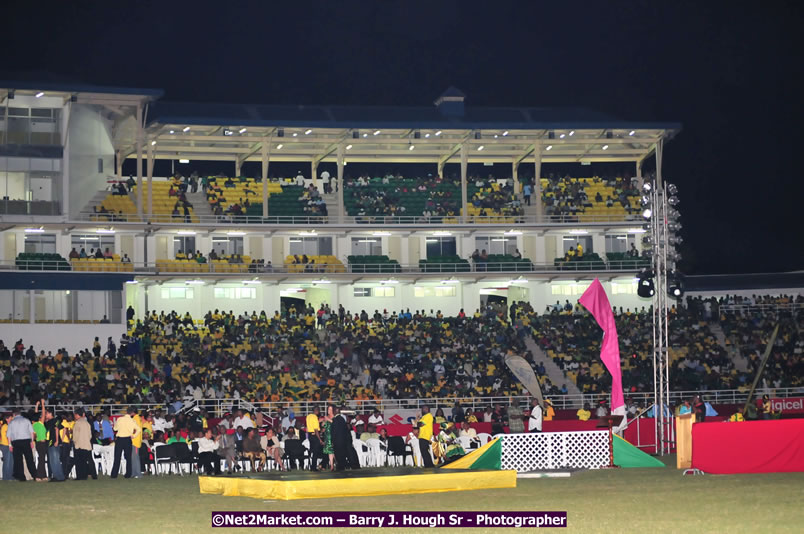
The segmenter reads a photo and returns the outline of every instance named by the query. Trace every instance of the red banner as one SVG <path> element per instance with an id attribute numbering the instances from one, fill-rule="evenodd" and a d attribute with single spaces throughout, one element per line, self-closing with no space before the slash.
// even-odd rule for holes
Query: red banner
<path id="1" fill-rule="evenodd" d="M 692 466 L 707 473 L 718 474 L 786 472 L 804 472 L 804 419 L 788 419 L 726 423 L 697 423 L 692 426 L 693 449 L 692 454 Z"/>
<path id="2" fill-rule="evenodd" d="M 774 398 L 770 400 L 773 413 L 774 412 L 780 412 L 783 414 L 804 414 L 804 397 L 791 397 L 789 398 Z"/>

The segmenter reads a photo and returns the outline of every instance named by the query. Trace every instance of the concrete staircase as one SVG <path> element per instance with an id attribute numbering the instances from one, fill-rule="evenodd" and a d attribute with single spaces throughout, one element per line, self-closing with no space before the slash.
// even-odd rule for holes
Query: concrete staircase
<path id="1" fill-rule="evenodd" d="M 186 192 L 186 199 L 193 205 L 193 213 L 198 216 L 200 221 L 211 221 L 213 216 L 213 212 L 204 192 L 200 189 L 195 193 Z"/>
<path id="2" fill-rule="evenodd" d="M 100 207 L 103 201 L 107 196 L 111 194 L 111 191 L 105 190 L 101 191 L 97 191 L 90 200 L 80 213 L 85 214 L 92 213 L 95 206 Z"/>
<path id="3" fill-rule="evenodd" d="M 538 345 L 530 336 L 525 336 L 525 343 L 526 346 L 533 356 L 533 363 L 536 364 L 542 363 L 545 369 L 546 375 L 553 385 L 560 388 L 562 384 L 566 384 L 569 395 L 581 395 L 581 392 L 574 383 L 565 376 L 563 372 L 558 366 Z"/>
<path id="4" fill-rule="evenodd" d="M 716 323 L 709 323 L 709 330 L 713 333 L 719 344 L 730 355 L 735 367 L 738 371 L 745 372 L 749 372 L 749 360 L 744 356 L 740 352 L 736 345 L 732 344 L 730 349 L 726 343 L 726 337 L 725 333 L 720 325 Z"/>
<path id="5" fill-rule="evenodd" d="M 326 204 L 329 220 L 329 221 L 334 222 L 340 221 L 340 216 L 341 214 L 338 206 L 337 193 L 330 193 L 328 194 L 323 194 L 321 195 Z"/>

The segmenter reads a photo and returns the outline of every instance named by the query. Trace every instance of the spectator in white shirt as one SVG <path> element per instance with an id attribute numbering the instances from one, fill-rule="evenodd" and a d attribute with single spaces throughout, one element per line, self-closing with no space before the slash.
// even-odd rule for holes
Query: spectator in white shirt
<path id="1" fill-rule="evenodd" d="M 543 413 L 542 408 L 539 404 L 538 401 L 534 401 L 530 414 L 528 422 L 529 426 L 528 427 L 528 432 L 541 432 L 542 430 Z"/>
<path id="2" fill-rule="evenodd" d="M 231 425 L 235 428 L 241 427 L 245 430 L 255 427 L 254 423 L 250 417 L 241 410 L 237 410 L 235 419 Z"/>
<path id="3" fill-rule="evenodd" d="M 212 430 L 208 428 L 204 431 L 204 436 L 197 440 L 198 446 L 199 467 L 203 467 L 207 475 L 213 474 L 218 475 L 221 473 L 220 466 L 220 457 L 214 452 L 219 449 L 220 435 L 213 439 L 212 436 Z"/>
<path id="4" fill-rule="evenodd" d="M 382 425 L 384 424 L 383 417 L 379 410 L 375 409 L 372 415 L 368 417 L 368 421 L 369 425 Z"/>

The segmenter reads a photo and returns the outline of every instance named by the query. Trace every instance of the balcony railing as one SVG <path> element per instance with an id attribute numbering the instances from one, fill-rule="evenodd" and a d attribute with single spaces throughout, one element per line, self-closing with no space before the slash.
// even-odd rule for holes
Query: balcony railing
<path id="1" fill-rule="evenodd" d="M 371 414 L 375 407 L 381 411 L 405 409 L 418 409 L 425 405 L 443 408 L 447 416 L 451 414 L 450 410 L 457 400 L 464 409 L 479 412 L 490 406 L 508 406 L 512 400 L 524 409 L 533 399 L 527 396 L 508 397 L 504 396 L 487 397 L 436 398 L 414 399 L 346 400 L 342 403 L 362 415 Z M 195 407 L 204 408 L 214 417 L 220 417 L 237 409 L 262 412 L 267 415 L 274 415 L 286 408 L 292 408 L 298 416 L 312 413 L 316 405 L 324 411 L 332 401 L 315 401 L 305 400 L 258 403 L 251 403 L 244 400 L 231 398 L 194 400 L 190 398 L 185 398 L 181 411 L 189 411 Z M 671 391 L 669 400 L 673 405 L 698 394 L 705 401 L 714 405 L 727 404 L 743 404 L 746 400 L 749 392 L 738 390 L 713 390 L 709 391 Z M 549 397 L 556 410 L 567 409 L 576 410 L 587 402 L 594 406 L 601 400 L 609 401 L 609 394 L 590 394 L 586 395 L 557 395 Z M 85 404 L 65 402 L 55 406 L 56 413 L 69 412 L 79 405 L 92 414 L 108 410 L 113 415 L 124 414 L 131 404 Z M 766 393 L 775 398 L 797 397 L 804 395 L 804 388 L 781 388 L 767 390 L 763 389 L 756 391 L 754 399 Z M 653 402 L 653 392 L 638 392 L 627 395 L 631 401 L 649 407 Z M 136 408 L 168 411 L 168 404 L 137 404 Z M 4 407 L 7 411 L 15 409 L 23 411 L 33 410 L 33 405 L 8 405 Z"/>
<path id="2" fill-rule="evenodd" d="M 23 215 L 56 216 L 61 215 L 60 203 L 57 201 L 34 201 L 7 199 L 0 199 L 0 215 Z"/>
<path id="3" fill-rule="evenodd" d="M 529 215 L 507 216 L 470 216 L 465 219 L 458 217 L 375 216 L 290 216 L 208 215 L 194 213 L 190 216 L 154 214 L 150 216 L 134 214 L 81 212 L 76 216 L 76 221 L 111 223 L 152 223 L 185 225 L 189 224 L 212 225 L 308 225 L 316 226 L 327 225 L 343 225 L 404 226 L 417 225 L 430 226 L 463 224 L 484 225 L 535 225 L 601 223 L 636 223 L 642 220 L 641 216 L 635 215 L 559 215 L 543 216 Z"/>
<path id="4" fill-rule="evenodd" d="M 90 259 L 67 262 L 63 260 L 17 260 L 0 260 L 0 270 L 7 271 L 107 272 L 141 274 L 173 274 L 182 273 L 203 275 L 208 274 L 282 274 L 286 273 L 307 275 L 348 274 L 382 274 L 387 275 L 408 274 L 495 273 L 511 274 L 598 271 L 615 271 L 629 272 L 638 268 L 623 266 L 624 262 L 582 261 L 546 263 L 528 262 L 428 263 L 410 264 L 388 263 L 286 264 L 268 265 L 253 263 L 233 263 L 218 261 L 199 263 L 193 260 L 158 260 L 154 262 L 126 262 L 107 259 Z"/>

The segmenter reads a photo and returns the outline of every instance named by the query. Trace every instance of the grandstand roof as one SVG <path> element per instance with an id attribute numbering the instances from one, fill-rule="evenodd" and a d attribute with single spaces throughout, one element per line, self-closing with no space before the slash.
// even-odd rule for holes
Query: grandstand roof
<path id="1" fill-rule="evenodd" d="M 46 82 L 35 82 L 19 80 L 0 80 L 0 95 L 4 97 L 11 92 L 23 95 L 44 92 L 49 96 L 76 97 L 78 102 L 83 100 L 87 102 L 103 97 L 107 100 L 114 97 L 127 103 L 139 101 L 153 100 L 162 97 L 165 91 L 158 89 L 154 89 L 102 86 L 78 83 Z"/>
<path id="2" fill-rule="evenodd" d="M 148 141 L 157 141 L 153 150 L 156 159 L 196 158 L 205 160 L 260 161 L 262 144 L 267 144 L 271 161 L 335 161 L 339 146 L 347 162 L 454 163 L 460 161 L 460 146 L 466 145 L 468 162 L 500 163 L 524 161 L 538 150 L 543 162 L 570 162 L 641 161 L 653 152 L 659 139 L 669 140 L 681 129 L 681 124 L 627 121 L 605 114 L 578 108 L 567 109 L 528 107 L 521 108 L 464 106 L 462 93 L 452 87 L 431 106 L 406 107 L 386 106 L 359 106 L 203 104 L 159 101 L 149 107 L 147 129 Z"/>
<path id="3" fill-rule="evenodd" d="M 270 161 L 336 161 L 338 152 L 342 152 L 346 162 L 458 163 L 463 146 L 468 163 L 517 163 L 530 160 L 538 153 L 544 163 L 630 162 L 643 160 L 654 152 L 658 140 L 670 140 L 681 128 L 679 123 L 626 121 L 609 115 L 580 108 L 518 107 L 476 107 L 464 105 L 465 94 L 451 86 L 430 106 L 401 107 L 393 106 L 255 105 L 175 102 L 157 101 L 164 95 L 162 90 L 21 81 L 0 81 L 0 93 L 4 98 L 13 94 L 59 97 L 76 102 L 104 105 L 123 114 L 118 120 L 129 120 L 129 128 L 118 128 L 114 144 L 127 157 L 134 157 L 136 138 L 130 124 L 133 113 L 129 106 L 146 103 L 146 141 L 155 159 L 198 159 L 210 161 L 260 161 L 265 150 Z"/>

